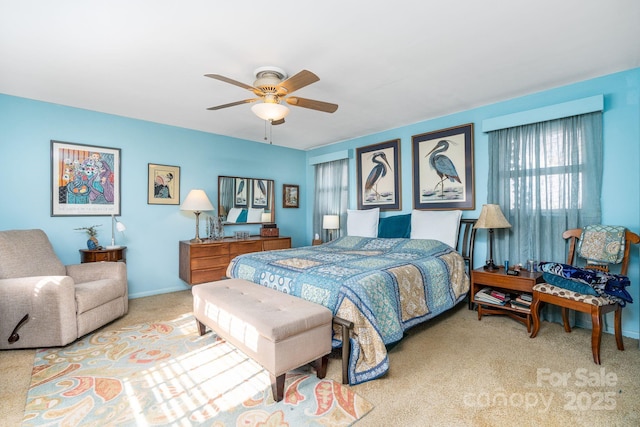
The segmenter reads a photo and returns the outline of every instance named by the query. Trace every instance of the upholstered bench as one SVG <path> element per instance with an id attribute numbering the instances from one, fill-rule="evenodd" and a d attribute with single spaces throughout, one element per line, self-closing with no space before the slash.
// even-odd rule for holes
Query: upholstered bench
<path id="1" fill-rule="evenodd" d="M 229 279 L 196 285 L 192 288 L 193 300 L 193 310 L 200 335 L 204 334 L 207 327 L 249 356 L 261 365 L 270 373 L 274 401 L 280 401 L 284 397 L 285 373 L 309 363 L 314 365 L 318 378 L 325 378 L 329 354 L 332 348 L 332 312 L 325 307 L 242 279 Z"/>

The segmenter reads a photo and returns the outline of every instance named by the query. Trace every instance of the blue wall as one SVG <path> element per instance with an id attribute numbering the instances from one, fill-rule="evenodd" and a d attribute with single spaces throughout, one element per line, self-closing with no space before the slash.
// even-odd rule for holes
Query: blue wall
<path id="1" fill-rule="evenodd" d="M 138 297 L 188 288 L 178 277 L 178 241 L 192 238 L 194 234 L 194 219 L 192 214 L 179 211 L 179 206 L 147 205 L 147 163 L 181 166 L 181 200 L 193 188 L 203 188 L 214 203 L 217 198 L 217 175 L 235 175 L 275 179 L 276 186 L 276 219 L 282 235 L 292 236 L 294 246 L 308 245 L 312 238 L 313 178 L 314 169 L 307 162 L 314 157 L 346 150 L 352 153 L 350 160 L 350 207 L 356 209 L 355 148 L 394 139 L 401 139 L 402 212 L 410 212 L 412 208 L 411 136 L 418 134 L 474 122 L 475 211 L 464 211 L 464 217 L 477 217 L 487 194 L 488 157 L 487 140 L 481 125 L 485 119 L 601 94 L 605 98 L 604 123 L 604 145 L 603 222 L 626 226 L 636 232 L 640 229 L 640 68 L 591 80 L 371 135 L 361 137 L 306 152 L 35 101 L 0 94 L 0 179 L 6 184 L 0 212 L 0 229 L 41 228 L 48 234 L 58 255 L 65 264 L 79 262 L 78 249 L 85 246 L 85 235 L 72 229 L 93 224 L 102 224 L 100 238 L 105 243 L 111 238 L 109 217 L 50 217 L 50 139 L 122 149 L 122 220 L 128 230 L 117 241 L 128 246 L 127 257 L 131 297 Z M 630 273 L 632 283 L 631 292 L 636 302 L 625 309 L 623 317 L 623 334 L 638 338 L 640 321 L 640 270 L 639 249 L 633 251 Z M 299 184 L 302 198 L 300 209 L 281 209 L 283 183 Z M 478 233 L 476 266 L 483 264 L 486 254 L 486 233 Z M 227 227 L 227 235 L 235 229 Z"/>
<path id="2" fill-rule="evenodd" d="M 130 296 L 137 297 L 190 288 L 178 278 L 178 242 L 195 236 L 195 221 L 193 213 L 180 211 L 178 205 L 147 205 L 147 179 L 148 163 L 181 166 L 181 202 L 192 188 L 203 188 L 215 207 L 217 199 L 217 175 L 243 176 L 274 179 L 276 216 L 281 235 L 292 237 L 294 247 L 305 243 L 304 219 L 308 213 L 305 205 L 297 209 L 282 209 L 282 184 L 299 184 L 304 188 L 305 152 L 295 150 L 84 110 L 19 98 L 0 94 L 0 180 L 4 183 L 5 195 L 2 199 L 0 213 L 0 229 L 41 228 L 47 233 L 57 254 L 65 264 L 79 263 L 79 248 L 86 248 L 86 235 L 73 228 L 102 223 L 98 237 L 102 244 L 109 244 L 111 236 L 111 217 L 50 217 L 50 189 L 51 182 L 50 140 L 54 140 L 117 148 L 121 148 L 121 221 L 128 227 L 123 236 L 117 235 L 117 243 L 127 245 L 127 261 Z M 235 230 L 248 230 L 257 235 L 259 226 L 226 226 L 225 234 L 230 235 Z M 201 214 L 200 236 L 204 236 L 206 228 Z"/>
<path id="3" fill-rule="evenodd" d="M 474 125 L 475 211 L 464 211 L 463 217 L 477 218 L 487 196 L 488 158 L 488 135 L 482 132 L 482 121 L 489 118 L 548 106 L 600 94 L 604 95 L 603 129 L 604 135 L 604 170 L 602 200 L 603 223 L 625 226 L 636 233 L 640 231 L 640 68 L 638 68 L 507 101 L 486 106 L 392 130 L 366 136 L 308 151 L 307 162 L 315 157 L 346 150 L 350 152 L 349 170 L 350 178 L 350 209 L 357 209 L 355 148 L 400 138 L 401 142 L 401 157 L 402 213 L 409 213 L 412 209 L 412 150 L 411 137 L 418 134 L 470 123 Z M 623 311 L 623 334 L 638 338 L 640 322 L 640 274 L 639 247 L 633 250 L 629 274 L 632 284 L 630 291 L 635 301 Z M 486 258 L 486 233 L 478 232 L 475 261 L 477 267 L 481 266 Z M 306 179 L 306 206 L 313 207 L 314 167 L 308 167 Z M 311 238 L 313 232 L 311 218 L 307 217 L 307 239 Z M 384 216 L 401 213 L 396 211 L 380 214 Z M 613 319 L 609 318 L 608 330 L 612 330 Z M 589 323 L 579 322 L 579 325 L 589 327 Z M 512 262 L 523 262 L 526 260 L 513 260 Z"/>

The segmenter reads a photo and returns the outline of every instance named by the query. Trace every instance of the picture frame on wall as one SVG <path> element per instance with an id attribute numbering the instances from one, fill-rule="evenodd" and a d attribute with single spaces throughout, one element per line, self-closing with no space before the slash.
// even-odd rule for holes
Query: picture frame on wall
<path id="1" fill-rule="evenodd" d="M 147 204 L 168 205 L 180 205 L 180 166 L 163 165 L 148 163 L 148 184 L 147 188 L 148 192 Z"/>
<path id="2" fill-rule="evenodd" d="M 248 178 L 235 178 L 235 186 L 234 207 L 247 207 L 248 189 Z"/>
<path id="3" fill-rule="evenodd" d="M 51 140 L 51 216 L 104 216 L 121 214 L 120 197 L 120 175 L 121 149 Z"/>
<path id="4" fill-rule="evenodd" d="M 283 208 L 299 208 L 299 186 L 291 184 L 283 184 Z"/>
<path id="5" fill-rule="evenodd" d="M 362 147 L 356 149 L 357 171 L 357 202 L 358 209 L 380 208 L 380 210 L 401 210 L 401 192 L 400 139 L 397 139 Z"/>
<path id="6" fill-rule="evenodd" d="M 412 136 L 413 176 L 414 209 L 451 210 L 449 209 L 470 210 L 475 209 L 475 201 L 473 153 L 473 123 Z"/>
<path id="7" fill-rule="evenodd" d="M 266 208 L 269 204 L 269 191 L 268 184 L 267 180 L 261 179 L 252 179 L 253 186 L 252 193 L 252 208 Z"/>

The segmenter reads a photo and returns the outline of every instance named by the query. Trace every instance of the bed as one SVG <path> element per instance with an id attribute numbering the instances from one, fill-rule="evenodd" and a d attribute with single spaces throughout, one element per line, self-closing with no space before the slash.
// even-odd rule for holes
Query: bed
<path id="1" fill-rule="evenodd" d="M 380 377 L 388 371 L 389 363 L 386 346 L 401 340 L 406 329 L 426 321 L 450 309 L 464 299 L 469 289 L 469 280 L 465 267 L 465 258 L 451 246 L 435 239 L 417 238 L 388 238 L 347 236 L 322 245 L 246 254 L 233 258 L 227 270 L 227 276 L 243 279 L 321 304 L 331 309 L 334 315 L 355 323 L 350 339 L 351 349 L 348 372 L 350 384 L 357 384 Z M 332 346 L 337 348 L 342 346 L 341 329 L 335 328 Z"/>

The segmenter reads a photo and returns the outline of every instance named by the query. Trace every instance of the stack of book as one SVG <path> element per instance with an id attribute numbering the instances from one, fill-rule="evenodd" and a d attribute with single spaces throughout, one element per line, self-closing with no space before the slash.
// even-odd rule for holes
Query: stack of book
<path id="1" fill-rule="evenodd" d="M 510 300 L 510 305 L 513 309 L 527 313 L 530 313 L 530 308 L 532 300 L 531 294 L 524 293 L 519 295 L 514 299 Z"/>
<path id="2" fill-rule="evenodd" d="M 481 303 L 486 303 L 500 305 L 505 305 L 510 299 L 509 295 L 491 288 L 486 287 L 476 293 L 475 297 L 475 301 Z"/>

